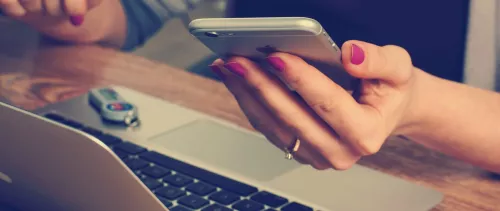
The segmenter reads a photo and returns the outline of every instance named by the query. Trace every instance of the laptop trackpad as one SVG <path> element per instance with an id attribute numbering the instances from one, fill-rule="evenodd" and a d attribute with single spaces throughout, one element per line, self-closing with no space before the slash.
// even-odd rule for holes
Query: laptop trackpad
<path id="1" fill-rule="evenodd" d="M 297 163 L 284 159 L 284 153 L 275 147 L 264 138 L 237 130 L 209 120 L 200 120 L 166 133 L 153 137 L 150 141 L 167 149 L 190 157 L 216 167 L 260 181 L 268 181 L 301 166 Z"/>

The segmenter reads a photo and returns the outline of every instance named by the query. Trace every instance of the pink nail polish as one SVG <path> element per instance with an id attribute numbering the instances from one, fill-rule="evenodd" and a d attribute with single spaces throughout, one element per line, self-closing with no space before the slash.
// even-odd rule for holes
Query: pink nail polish
<path id="1" fill-rule="evenodd" d="M 247 71 L 246 70 L 241 64 L 235 62 L 231 62 L 224 65 L 225 69 L 226 68 L 233 73 L 241 77 L 244 77 Z"/>
<path id="2" fill-rule="evenodd" d="M 84 16 L 82 15 L 78 16 L 71 16 L 70 19 L 71 23 L 75 26 L 79 26 L 83 24 L 84 18 Z"/>
<path id="3" fill-rule="evenodd" d="M 362 48 L 361 48 L 355 44 L 352 44 L 351 49 L 351 63 L 356 64 L 354 65 L 359 65 L 363 63 L 365 58 L 365 54 Z"/>
<path id="4" fill-rule="evenodd" d="M 277 57 L 268 57 L 267 60 L 271 65 L 275 69 L 281 72 L 283 72 L 285 69 L 286 65 L 285 63 L 281 58 Z"/>
<path id="5" fill-rule="evenodd" d="M 217 65 L 211 65 L 209 66 L 214 73 L 221 79 L 223 79 L 221 80 L 225 79 L 225 76 L 221 70 Z"/>

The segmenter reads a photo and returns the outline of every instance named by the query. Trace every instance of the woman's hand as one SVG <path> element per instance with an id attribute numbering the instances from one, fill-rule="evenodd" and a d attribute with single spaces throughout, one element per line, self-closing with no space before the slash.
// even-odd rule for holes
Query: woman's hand
<path id="1" fill-rule="evenodd" d="M 409 55 L 404 49 L 394 46 L 381 47 L 371 44 L 358 41 L 348 41 L 342 47 L 342 59 L 345 70 L 354 77 L 360 79 L 359 85 L 352 94 L 344 89 L 300 58 L 286 53 L 277 53 L 270 55 L 267 60 L 274 70 L 268 71 L 245 58 L 235 57 L 226 61 L 218 60 L 211 66 L 232 93 L 255 129 L 263 133 L 273 144 L 282 149 L 290 149 L 298 138 L 301 144 L 294 156 L 299 162 L 311 165 L 317 169 L 333 168 L 339 170 L 348 169 L 362 157 L 377 153 L 387 138 L 392 135 L 399 135 L 412 125 L 412 111 L 410 107 L 415 88 L 415 69 Z M 287 85 L 295 91 L 291 92 Z"/>
<path id="2" fill-rule="evenodd" d="M 0 8 L 7 16 L 24 21 L 33 22 L 31 21 L 46 22 L 53 22 L 57 20 L 70 20 L 73 25 L 81 25 L 85 14 L 90 10 L 100 4 L 104 0 L 0 0 Z"/>

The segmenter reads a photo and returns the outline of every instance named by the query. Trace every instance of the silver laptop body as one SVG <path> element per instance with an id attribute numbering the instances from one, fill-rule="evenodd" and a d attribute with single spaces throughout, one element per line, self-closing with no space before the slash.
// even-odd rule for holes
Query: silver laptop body
<path id="1" fill-rule="evenodd" d="M 364 211 L 419 211 L 430 210 L 442 200 L 442 194 L 434 190 L 358 165 L 349 170 L 338 172 L 333 170 L 321 171 L 284 159 L 284 153 L 273 146 L 259 134 L 238 127 L 227 122 L 124 87 L 112 86 L 124 98 L 138 107 L 141 124 L 135 128 L 127 128 L 103 123 L 96 111 L 90 106 L 86 95 L 30 113 L 4 104 L 0 105 L 0 203 L 23 208 L 22 211 L 39 210 L 116 211 L 160 211 L 175 207 L 189 208 L 190 203 L 198 203 L 193 210 L 218 210 L 215 205 L 232 209 L 265 210 L 309 210 L 296 205 L 303 205 L 317 210 Z M 144 168 L 127 162 L 136 158 L 148 161 L 147 167 L 161 167 L 169 171 L 168 176 L 153 180 L 162 184 L 157 186 L 145 182 L 141 176 Z M 237 193 L 238 199 L 227 205 L 212 200 L 215 194 L 222 191 Z M 120 146 L 111 145 L 90 134 L 96 132 L 121 138 Z M 206 184 L 215 189 L 198 197 L 193 188 L 196 182 Z M 161 194 L 171 194 L 168 188 L 184 191 L 180 198 L 165 201 Z M 126 149 L 128 154 L 132 145 L 149 150 L 137 155 L 123 155 L 119 149 Z M 42 116 L 50 113 L 65 117 L 65 121 L 53 121 Z M 176 184 L 179 179 L 174 176 L 192 178 L 187 184 Z M 83 125 L 76 126 L 72 123 L 67 124 L 66 119 Z M 280 197 L 269 198 L 270 193 Z M 244 204 L 257 201 L 257 204 Z M 199 198 L 209 202 L 203 203 Z"/>

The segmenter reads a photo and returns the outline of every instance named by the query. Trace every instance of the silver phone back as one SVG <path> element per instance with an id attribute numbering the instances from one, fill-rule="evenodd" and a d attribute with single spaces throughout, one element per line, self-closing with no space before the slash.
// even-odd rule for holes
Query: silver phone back
<path id="1" fill-rule="evenodd" d="M 337 45 L 323 28 L 320 23 L 313 19 L 298 17 L 292 17 L 276 18 L 215 18 L 199 19 L 192 21 L 189 25 L 190 33 L 203 43 L 209 49 L 220 57 L 225 58 L 233 56 L 242 56 L 253 60 L 260 61 L 273 52 L 286 52 L 298 56 L 302 58 L 337 82 L 342 82 L 341 86 L 348 81 L 347 76 L 341 69 L 341 51 Z"/>
<path id="2" fill-rule="evenodd" d="M 279 51 L 291 53 L 306 59 L 311 59 L 333 64 L 340 61 L 340 50 L 337 46 L 318 22 L 312 19 L 306 18 L 216 18 L 212 19 L 198 19 L 191 22 L 189 26 L 190 32 L 216 54 L 220 56 L 229 56 L 236 55 L 253 58 L 261 58 L 267 53 L 273 51 Z"/>

